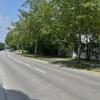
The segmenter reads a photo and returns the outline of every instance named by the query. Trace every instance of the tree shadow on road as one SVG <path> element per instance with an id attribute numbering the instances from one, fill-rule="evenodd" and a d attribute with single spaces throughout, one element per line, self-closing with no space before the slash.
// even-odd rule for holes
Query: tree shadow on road
<path id="1" fill-rule="evenodd" d="M 0 95 L 1 97 L 0 98 L 3 98 L 2 99 L 3 100 L 39 100 L 41 99 L 37 99 L 31 98 L 26 94 L 20 91 L 16 90 L 9 89 L 5 89 L 1 86 L 0 85 L 0 90 L 2 93 L 2 95 Z M 1 100 L 1 99 L 0 99 L 0 100 Z"/>

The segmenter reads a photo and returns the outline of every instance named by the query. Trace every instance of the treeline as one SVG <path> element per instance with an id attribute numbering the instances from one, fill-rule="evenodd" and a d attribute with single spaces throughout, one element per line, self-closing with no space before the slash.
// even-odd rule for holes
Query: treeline
<path id="1" fill-rule="evenodd" d="M 87 60 L 88 58 L 89 60 L 91 50 L 98 47 L 100 44 L 100 1 L 98 0 L 26 0 L 24 4 L 22 6 L 28 10 L 24 10 L 20 9 L 19 19 L 17 22 L 13 22 L 10 28 L 8 28 L 9 31 L 6 38 L 6 44 L 10 47 L 16 49 L 28 50 L 29 52 L 40 55 L 60 56 L 66 56 L 66 55 L 70 56 L 73 51 L 77 53 L 78 57 L 78 62 L 81 54 L 81 50 L 86 49 Z"/>
<path id="2" fill-rule="evenodd" d="M 0 42 L 0 51 L 3 50 L 4 50 L 5 46 L 5 44 Z"/>

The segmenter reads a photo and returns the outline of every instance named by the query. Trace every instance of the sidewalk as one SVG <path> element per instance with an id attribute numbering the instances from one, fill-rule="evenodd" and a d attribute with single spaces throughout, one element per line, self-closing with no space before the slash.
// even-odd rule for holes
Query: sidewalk
<path id="1" fill-rule="evenodd" d="M 3 87 L 1 79 L 0 80 L 0 100 L 6 100 L 4 93 Z"/>

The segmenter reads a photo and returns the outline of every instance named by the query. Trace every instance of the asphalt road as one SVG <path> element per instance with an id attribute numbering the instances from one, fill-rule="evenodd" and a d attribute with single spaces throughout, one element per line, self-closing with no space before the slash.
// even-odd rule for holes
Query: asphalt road
<path id="1" fill-rule="evenodd" d="M 2 80 L 3 84 L 3 88 L 6 100 L 100 100 L 100 75 L 98 74 L 91 73 L 86 71 L 81 71 L 73 69 L 61 67 L 55 66 L 57 65 L 52 65 L 42 61 L 37 60 L 24 57 L 18 55 L 7 51 L 1 51 L 0 54 L 0 76 Z"/>

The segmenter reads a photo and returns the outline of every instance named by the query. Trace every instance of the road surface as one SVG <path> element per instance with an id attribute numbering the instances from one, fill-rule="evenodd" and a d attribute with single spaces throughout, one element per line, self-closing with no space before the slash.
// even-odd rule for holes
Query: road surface
<path id="1" fill-rule="evenodd" d="M 12 53 L 8 51 L 1 51 L 0 54 L 0 77 L 2 81 L 3 85 L 3 88 L 6 100 L 100 100 L 100 75 L 98 74 L 94 74 L 89 72 L 76 70 L 74 69 L 67 68 L 61 67 L 57 67 L 59 66 L 49 64 L 45 62 L 20 56 L 16 54 Z"/>

